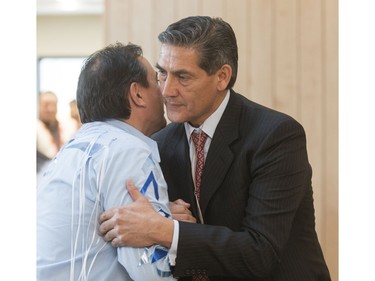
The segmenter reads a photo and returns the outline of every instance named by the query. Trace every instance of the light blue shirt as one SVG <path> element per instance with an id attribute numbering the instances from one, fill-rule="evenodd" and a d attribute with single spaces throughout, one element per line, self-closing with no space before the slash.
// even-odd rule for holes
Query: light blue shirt
<path id="1" fill-rule="evenodd" d="M 149 200 L 153 206 L 161 215 L 171 218 L 168 202 L 167 186 L 159 166 L 160 158 L 156 143 L 134 128 L 118 120 L 84 124 L 75 136 L 64 146 L 45 170 L 38 186 L 37 195 L 37 277 L 39 281 L 95 280 L 99 281 L 134 280 L 141 281 L 172 280 L 167 249 L 161 246 L 154 246 L 147 248 L 113 247 L 98 234 L 98 220 L 101 213 L 110 208 L 130 204 L 132 200 L 125 187 L 126 179 L 133 179 L 134 183 Z"/>

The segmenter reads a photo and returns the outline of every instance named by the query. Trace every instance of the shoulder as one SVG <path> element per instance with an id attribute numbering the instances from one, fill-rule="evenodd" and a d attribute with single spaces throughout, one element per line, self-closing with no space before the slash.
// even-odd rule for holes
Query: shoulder
<path id="1" fill-rule="evenodd" d="M 139 154 L 144 151 L 147 155 L 151 153 L 151 149 L 146 142 L 131 133 L 109 125 L 104 122 L 95 122 L 92 124 L 84 125 L 80 130 L 76 137 L 70 145 L 78 145 L 81 147 L 86 147 L 91 146 L 96 148 L 91 152 L 93 157 L 95 153 L 98 156 L 104 153 L 111 158 L 125 157 L 123 156 L 127 154 L 130 155 Z"/>
<path id="2" fill-rule="evenodd" d="M 183 123 L 171 123 L 167 125 L 167 126 L 156 133 L 152 135 L 152 139 L 153 139 L 158 142 L 170 139 L 176 136 L 176 135 L 180 135 L 180 134 L 185 132 L 185 129 Z"/>
<path id="3" fill-rule="evenodd" d="M 263 125 L 272 124 L 284 123 L 285 122 L 297 123 L 299 122 L 289 115 L 280 111 L 271 108 L 260 104 L 249 99 L 240 94 L 236 93 L 232 90 L 231 97 L 231 103 L 228 104 L 228 108 L 232 106 L 241 108 L 241 118 L 256 122 Z"/>
<path id="4" fill-rule="evenodd" d="M 250 100 L 243 96 L 232 91 L 230 101 L 221 121 L 220 122 L 227 125 L 223 127 L 228 127 L 229 123 L 233 125 L 234 129 L 237 126 L 240 135 L 250 137 L 254 140 L 264 140 L 267 136 L 280 133 L 285 133 L 285 132 L 304 135 L 304 130 L 301 124 L 294 118 L 287 114 L 270 108 Z"/>

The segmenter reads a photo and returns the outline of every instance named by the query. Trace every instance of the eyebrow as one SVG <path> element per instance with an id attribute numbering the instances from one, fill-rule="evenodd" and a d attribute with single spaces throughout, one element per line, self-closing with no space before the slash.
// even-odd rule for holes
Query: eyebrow
<path id="1" fill-rule="evenodd" d="M 157 63 L 156 62 L 155 67 L 159 70 L 165 70 Z"/>
<path id="2" fill-rule="evenodd" d="M 184 69 L 182 69 L 180 70 L 170 71 L 170 73 L 176 76 L 183 74 L 185 74 L 189 75 L 193 77 L 194 75 L 194 74 Z M 163 72 L 167 71 L 157 63 L 156 63 L 155 67 L 160 71 L 165 71 Z"/>

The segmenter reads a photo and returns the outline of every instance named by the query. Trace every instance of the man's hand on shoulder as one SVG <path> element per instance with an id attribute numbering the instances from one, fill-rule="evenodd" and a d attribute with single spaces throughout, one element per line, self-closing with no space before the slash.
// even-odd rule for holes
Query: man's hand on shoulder
<path id="1" fill-rule="evenodd" d="M 106 241 L 111 241 L 112 245 L 116 247 L 121 246 L 144 247 L 158 244 L 170 248 L 173 236 L 173 220 L 165 218 L 156 212 L 146 197 L 142 195 L 130 179 L 127 183 L 127 189 L 134 202 L 128 205 L 109 209 L 100 215 L 100 223 L 99 232 Z"/>

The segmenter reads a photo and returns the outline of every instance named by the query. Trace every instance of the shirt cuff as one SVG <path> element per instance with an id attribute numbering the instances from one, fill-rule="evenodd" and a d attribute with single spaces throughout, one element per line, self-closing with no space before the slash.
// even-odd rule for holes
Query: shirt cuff
<path id="1" fill-rule="evenodd" d="M 174 222 L 174 227 L 172 243 L 171 247 L 169 250 L 169 262 L 171 266 L 175 266 L 176 262 L 175 262 L 177 254 L 177 250 L 179 234 L 179 224 L 177 220 L 173 220 Z"/>

